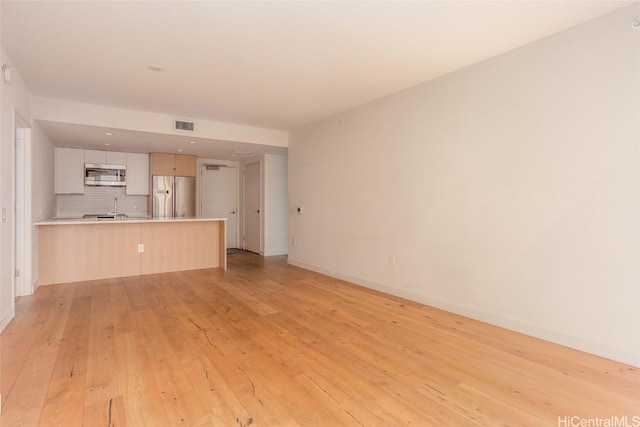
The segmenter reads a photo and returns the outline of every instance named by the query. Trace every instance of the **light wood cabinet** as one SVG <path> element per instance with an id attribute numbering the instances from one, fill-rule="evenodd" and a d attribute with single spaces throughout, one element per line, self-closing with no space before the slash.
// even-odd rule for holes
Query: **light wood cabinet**
<path id="1" fill-rule="evenodd" d="M 127 182 L 126 189 L 126 194 L 131 195 L 149 195 L 150 191 L 149 180 L 149 155 L 142 153 L 126 153 L 126 163 L 127 167 L 126 178 Z"/>
<path id="2" fill-rule="evenodd" d="M 131 276 L 156 273 L 211 268 L 227 268 L 226 243 L 226 219 L 207 219 L 203 220 L 168 221 L 144 220 L 69 222 L 48 222 L 38 223 L 38 268 L 40 285 Z"/>
<path id="3" fill-rule="evenodd" d="M 196 157 L 191 155 L 175 154 L 175 176 L 196 177 Z"/>
<path id="4" fill-rule="evenodd" d="M 84 176 L 85 150 L 55 147 L 55 181 L 54 186 L 56 194 L 84 194 Z"/>
<path id="5" fill-rule="evenodd" d="M 150 153 L 150 175 L 173 176 L 177 176 L 196 177 L 196 156 L 188 155 L 165 153 Z"/>
<path id="6" fill-rule="evenodd" d="M 152 176 L 159 175 L 164 176 L 171 175 L 175 174 L 174 166 L 175 162 L 175 157 L 173 154 L 159 153 L 150 153 L 150 173 Z"/>

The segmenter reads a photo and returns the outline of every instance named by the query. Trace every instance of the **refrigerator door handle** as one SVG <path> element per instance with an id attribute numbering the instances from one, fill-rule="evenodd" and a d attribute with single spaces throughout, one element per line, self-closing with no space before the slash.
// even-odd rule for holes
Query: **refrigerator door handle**
<path id="1" fill-rule="evenodd" d="M 172 206 L 173 218 L 177 218 L 179 216 L 177 210 L 176 211 L 177 206 L 176 201 L 177 197 L 176 196 L 176 182 L 174 178 L 172 185 L 172 190 L 173 196 L 172 200 L 173 204 Z"/>

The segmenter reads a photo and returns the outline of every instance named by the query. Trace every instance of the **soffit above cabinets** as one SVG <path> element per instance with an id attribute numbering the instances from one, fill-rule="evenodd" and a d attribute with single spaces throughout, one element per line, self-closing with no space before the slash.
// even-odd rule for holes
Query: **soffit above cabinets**
<path id="1" fill-rule="evenodd" d="M 111 151 L 119 151 L 145 153 L 158 152 L 189 154 L 202 158 L 236 161 L 248 158 L 247 152 L 252 156 L 260 156 L 266 154 L 287 155 L 287 148 L 267 145 L 244 143 L 174 135 L 116 129 L 46 121 L 37 121 L 44 131 L 56 146 Z"/>

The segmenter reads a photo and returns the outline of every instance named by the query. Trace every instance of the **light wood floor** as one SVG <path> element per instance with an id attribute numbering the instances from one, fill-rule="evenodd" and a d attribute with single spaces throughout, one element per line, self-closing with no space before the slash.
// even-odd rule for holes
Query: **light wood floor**
<path id="1" fill-rule="evenodd" d="M 640 416 L 640 370 L 501 329 L 286 265 L 284 257 L 266 259 L 250 254 L 230 255 L 228 272 L 213 269 L 39 287 L 34 296 L 22 298 L 17 302 L 17 316 L 1 335 L 1 426 L 237 426 L 270 426 L 515 425 L 558 425 L 558 417 L 604 418 Z"/>

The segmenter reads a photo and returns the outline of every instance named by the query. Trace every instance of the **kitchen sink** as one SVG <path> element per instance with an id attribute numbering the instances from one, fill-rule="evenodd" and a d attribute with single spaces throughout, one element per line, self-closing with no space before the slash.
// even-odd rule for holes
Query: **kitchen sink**
<path id="1" fill-rule="evenodd" d="M 118 220 L 127 219 L 128 215 L 126 214 L 85 214 L 87 215 L 83 215 L 83 219 L 98 220 Z"/>

